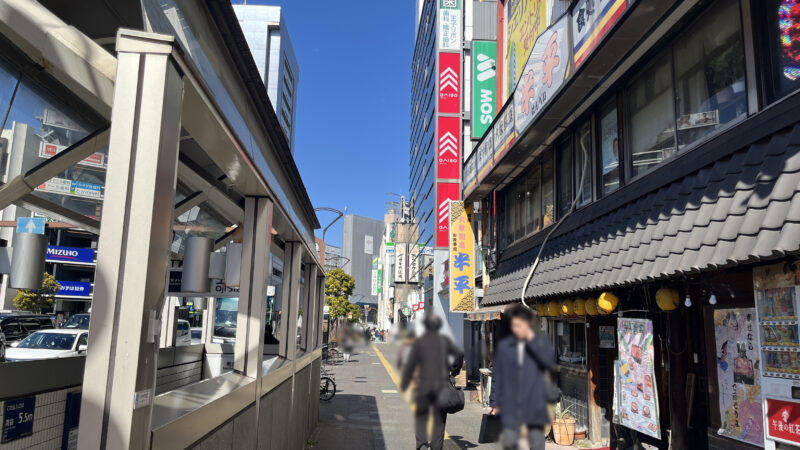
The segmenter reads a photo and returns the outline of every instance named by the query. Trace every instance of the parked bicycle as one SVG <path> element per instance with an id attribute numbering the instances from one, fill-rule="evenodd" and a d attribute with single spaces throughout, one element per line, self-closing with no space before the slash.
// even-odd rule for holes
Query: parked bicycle
<path id="1" fill-rule="evenodd" d="M 335 395 L 336 391 L 336 387 L 334 374 L 327 370 L 324 366 L 321 367 L 320 390 L 320 401 L 329 401 L 333 399 Z"/>
<path id="2" fill-rule="evenodd" d="M 341 364 L 343 361 L 343 357 L 342 353 L 331 345 L 326 345 L 328 346 L 323 346 L 322 353 L 322 357 L 323 363 L 330 364 Z"/>

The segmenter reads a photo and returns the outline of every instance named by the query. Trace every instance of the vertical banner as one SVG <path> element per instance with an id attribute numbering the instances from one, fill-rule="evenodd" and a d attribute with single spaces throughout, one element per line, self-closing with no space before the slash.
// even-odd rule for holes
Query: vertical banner
<path id="1" fill-rule="evenodd" d="M 494 41 L 477 41 L 473 42 L 472 57 L 472 83 L 473 87 L 472 98 L 472 138 L 479 139 L 486 133 L 496 114 L 496 45 Z"/>
<path id="2" fill-rule="evenodd" d="M 460 53 L 439 53 L 438 94 L 438 112 L 441 114 L 460 114 L 461 58 Z"/>
<path id="3" fill-rule="evenodd" d="M 405 283 L 407 279 L 406 277 L 407 255 L 407 243 L 397 243 L 395 246 L 396 250 L 395 263 L 395 282 L 400 282 Z"/>
<path id="4" fill-rule="evenodd" d="M 757 338 L 756 313 L 755 308 L 744 308 L 740 309 L 720 309 L 714 311 L 714 321 L 717 361 L 717 372 L 721 426 L 717 434 L 761 446 L 763 442 L 763 409 L 759 365 L 759 346 Z"/>
<path id="5" fill-rule="evenodd" d="M 376 269 L 372 269 L 371 274 L 371 296 L 377 296 L 378 292 L 378 270 Z"/>
<path id="6" fill-rule="evenodd" d="M 449 231 L 450 237 L 450 276 L 449 295 L 451 312 L 472 312 L 475 308 L 474 241 L 471 206 L 467 209 L 462 201 L 450 201 L 450 207 Z"/>
<path id="7" fill-rule="evenodd" d="M 547 0 L 506 0 L 505 5 L 507 13 L 507 19 L 506 66 L 508 71 L 506 76 L 509 96 L 514 90 L 522 72 L 522 68 L 527 60 L 536 39 L 548 26 L 547 11 Z"/>
<path id="8" fill-rule="evenodd" d="M 410 283 L 419 283 L 420 275 L 419 271 L 420 265 L 420 249 L 419 245 L 413 243 L 409 244 L 408 281 Z"/>
<path id="9" fill-rule="evenodd" d="M 461 19 L 460 0 L 441 0 L 439 12 L 439 50 L 450 50 L 459 51 L 461 46 Z"/>
<path id="10" fill-rule="evenodd" d="M 659 415 L 656 380 L 654 373 L 654 365 L 653 328 L 652 321 L 647 319 L 640 319 L 618 318 L 618 348 L 619 352 L 618 381 L 618 390 L 614 394 L 618 397 L 619 423 L 624 426 L 660 440 Z"/>
<path id="11" fill-rule="evenodd" d="M 379 265 L 379 267 L 377 270 L 377 294 L 381 294 L 382 292 L 383 280 L 383 270 L 382 265 Z"/>
<path id="12" fill-rule="evenodd" d="M 574 65 L 576 69 L 580 66 L 592 51 L 602 40 L 626 9 L 628 0 L 581 0 L 574 7 L 572 17 L 572 31 L 574 50 Z"/>
<path id="13" fill-rule="evenodd" d="M 436 247 L 449 247 L 449 236 L 448 232 L 449 226 L 449 220 L 450 202 L 456 200 L 460 200 L 460 188 L 459 183 L 454 183 L 438 182 L 436 188 L 436 203 L 437 207 L 436 228 Z"/>
<path id="14" fill-rule="evenodd" d="M 460 118 L 456 117 L 445 117 L 439 116 L 438 121 L 437 179 L 451 179 L 458 180 L 460 172 L 460 152 L 461 146 L 460 129 L 461 127 Z"/>

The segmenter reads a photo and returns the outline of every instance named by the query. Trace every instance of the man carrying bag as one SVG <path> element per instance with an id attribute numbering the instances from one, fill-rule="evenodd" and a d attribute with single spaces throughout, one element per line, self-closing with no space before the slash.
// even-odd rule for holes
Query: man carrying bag
<path id="1" fill-rule="evenodd" d="M 458 374 L 463 362 L 463 353 L 449 338 L 438 333 L 442 325 L 441 319 L 434 314 L 425 318 L 426 333 L 414 342 L 407 361 L 402 370 L 401 390 L 406 391 L 415 371 L 419 369 L 416 398 L 415 422 L 416 450 L 428 445 L 433 450 L 443 449 L 446 416 L 448 412 L 456 412 L 464 407 L 464 394 L 454 388 L 449 377 Z M 427 431 L 429 414 L 433 414 L 433 431 L 429 441 Z M 455 358 L 453 364 L 449 363 L 451 357 Z"/>

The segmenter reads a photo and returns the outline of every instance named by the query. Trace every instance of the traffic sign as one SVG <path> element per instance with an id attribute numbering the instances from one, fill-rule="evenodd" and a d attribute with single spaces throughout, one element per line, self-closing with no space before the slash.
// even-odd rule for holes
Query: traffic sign
<path id="1" fill-rule="evenodd" d="M 45 218 L 41 217 L 21 217 L 17 219 L 17 224 L 16 233 L 22 233 L 45 234 Z"/>

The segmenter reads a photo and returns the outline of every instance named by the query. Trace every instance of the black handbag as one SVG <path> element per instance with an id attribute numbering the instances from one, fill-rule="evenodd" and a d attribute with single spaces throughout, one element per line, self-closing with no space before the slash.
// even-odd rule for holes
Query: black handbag
<path id="1" fill-rule="evenodd" d="M 445 383 L 437 395 L 436 402 L 436 406 L 438 410 L 446 412 L 448 414 L 454 414 L 464 409 L 465 405 L 465 397 L 463 392 L 452 384 L 447 368 L 447 354 L 443 338 L 442 339 L 442 353 L 444 357 Z"/>
<path id="2" fill-rule="evenodd" d="M 497 442 L 499 440 L 502 430 L 502 424 L 500 419 L 500 415 L 483 414 L 478 440 L 480 444 Z"/>

